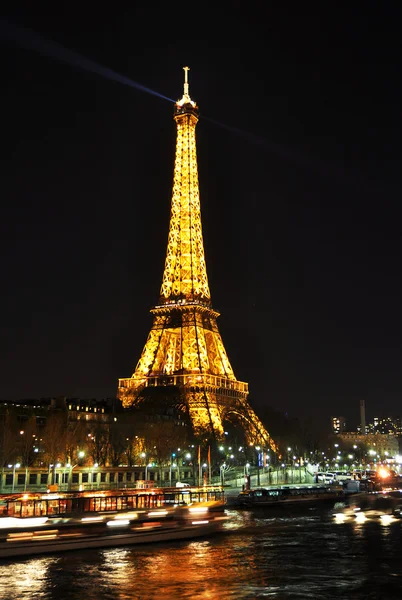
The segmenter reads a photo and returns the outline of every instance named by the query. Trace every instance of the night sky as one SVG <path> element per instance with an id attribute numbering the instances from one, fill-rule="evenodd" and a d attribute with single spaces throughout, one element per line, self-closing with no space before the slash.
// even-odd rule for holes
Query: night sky
<path id="1" fill-rule="evenodd" d="M 250 402 L 258 411 L 268 406 L 296 417 L 311 416 L 329 422 L 329 415 L 345 415 L 353 429 L 359 418 L 359 399 L 365 398 L 369 421 L 375 414 L 401 414 L 402 383 L 400 122 L 401 85 L 399 1 L 382 3 L 326 4 L 317 13 L 301 2 L 297 10 L 267 8 L 268 3 L 230 3 L 231 9 L 190 8 L 167 3 L 163 15 L 151 3 L 148 8 L 74 10 L 71 4 L 45 4 L 7 14 L 9 19 L 175 101 L 182 96 L 183 66 L 190 65 L 190 94 L 200 107 L 201 118 L 196 130 L 205 252 L 213 305 L 221 314 L 218 324 L 237 378 L 250 384 Z M 158 300 L 167 242 L 176 131 L 172 104 L 163 99 L 63 63 L 1 39 L 2 102 L 2 152 L 0 244 L 2 282 L 0 320 L 1 342 L 0 399 L 60 396 L 94 398 L 115 397 L 118 378 L 132 375 L 153 320 L 148 311 Z"/>

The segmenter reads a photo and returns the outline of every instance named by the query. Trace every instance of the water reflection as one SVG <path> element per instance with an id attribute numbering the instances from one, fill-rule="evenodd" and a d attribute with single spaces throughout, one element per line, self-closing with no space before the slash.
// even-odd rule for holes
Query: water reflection
<path id="1" fill-rule="evenodd" d="M 309 598 L 315 600 L 385 598 L 389 599 L 402 597 L 401 583 L 402 569 L 400 558 L 402 547 L 401 521 L 387 523 L 360 523 L 349 521 L 338 525 L 330 514 L 311 514 L 289 517 L 232 511 L 233 519 L 224 535 L 204 540 L 138 547 L 83 551 L 63 554 L 57 556 L 0 563 L 0 600 L 137 600 L 234 600 L 246 600 L 265 597 L 279 599 Z"/>
<path id="2" fill-rule="evenodd" d="M 47 558 L 32 559 L 26 562 L 12 562 L 0 564 L 0 599 L 45 598 L 45 593 L 49 579 L 49 569 L 57 563 L 58 559 L 53 557 L 45 557 Z"/>

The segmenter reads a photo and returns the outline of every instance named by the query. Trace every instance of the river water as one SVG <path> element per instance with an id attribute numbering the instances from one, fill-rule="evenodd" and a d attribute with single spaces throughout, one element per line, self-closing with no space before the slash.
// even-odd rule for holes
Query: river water
<path id="1" fill-rule="evenodd" d="M 259 598 L 297 600 L 303 599 L 390 600 L 402 598 L 402 520 L 384 526 L 381 522 L 350 523 L 336 523 L 329 511 L 319 512 L 306 510 L 303 514 L 285 516 L 269 513 L 254 513 L 246 511 L 227 511 L 231 518 L 225 533 L 203 540 L 175 542 L 168 544 L 73 552 L 6 562 L 0 562 L 0 600 L 6 600 L 220 600 L 250 600 Z"/>

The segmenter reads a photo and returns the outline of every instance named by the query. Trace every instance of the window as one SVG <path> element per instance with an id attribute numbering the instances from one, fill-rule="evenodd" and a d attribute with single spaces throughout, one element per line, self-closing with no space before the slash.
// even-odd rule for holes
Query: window
<path id="1" fill-rule="evenodd" d="M 25 483 L 26 478 L 25 473 L 23 474 L 18 474 L 17 479 L 17 484 L 20 485 L 24 485 Z"/>
<path id="2" fill-rule="evenodd" d="M 79 473 L 73 473 L 72 476 L 72 483 L 75 484 L 79 483 Z"/>
<path id="3" fill-rule="evenodd" d="M 115 474 L 114 473 L 110 473 L 109 476 L 109 481 L 110 483 L 114 482 L 114 478 Z"/>
<path id="4" fill-rule="evenodd" d="M 132 477 L 132 473 L 128 472 L 126 474 L 126 480 L 127 482 L 131 481 Z"/>
<path id="5" fill-rule="evenodd" d="M 124 477 L 124 473 L 120 472 L 118 474 L 118 482 L 123 482 Z"/>
<path id="6" fill-rule="evenodd" d="M 46 473 L 41 473 L 40 476 L 40 484 L 42 485 L 46 485 L 48 482 L 48 474 Z"/>
<path id="7" fill-rule="evenodd" d="M 106 482 L 106 474 L 105 472 L 101 472 L 100 476 L 100 480 L 102 483 Z"/>
<path id="8" fill-rule="evenodd" d="M 37 483 L 37 474 L 35 473 L 30 473 L 29 478 L 29 484 L 32 485 L 36 485 Z"/>
<path id="9" fill-rule="evenodd" d="M 13 481 L 13 475 L 12 473 L 8 473 L 7 472 L 6 477 L 5 485 L 12 485 Z"/>
<path id="10" fill-rule="evenodd" d="M 88 473 L 82 473 L 82 483 L 88 483 L 88 479 L 89 479 Z"/>

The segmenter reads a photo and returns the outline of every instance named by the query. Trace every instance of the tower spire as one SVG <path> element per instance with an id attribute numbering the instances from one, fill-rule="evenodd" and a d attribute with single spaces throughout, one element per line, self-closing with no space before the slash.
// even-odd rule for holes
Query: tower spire
<path id="1" fill-rule="evenodd" d="M 187 66 L 185 66 L 184 68 L 183 66 L 184 74 L 184 96 L 188 96 L 189 98 L 189 92 L 188 75 L 188 71 L 191 69 Z"/>
<path id="2" fill-rule="evenodd" d="M 187 106 L 190 108 L 196 109 L 196 103 L 191 100 L 189 93 L 188 72 L 191 69 L 187 66 L 185 66 L 184 68 L 183 66 L 184 74 L 184 89 L 183 96 L 176 104 L 177 107 L 182 107 Z"/>

